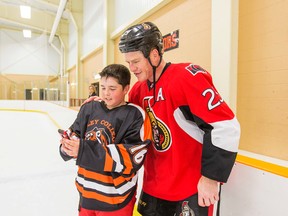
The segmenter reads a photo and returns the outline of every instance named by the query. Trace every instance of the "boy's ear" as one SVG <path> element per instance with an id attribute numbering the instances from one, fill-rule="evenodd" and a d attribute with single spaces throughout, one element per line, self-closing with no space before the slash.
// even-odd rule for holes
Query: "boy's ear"
<path id="1" fill-rule="evenodd" d="M 123 90 L 125 94 L 127 94 L 130 88 L 130 85 L 126 85 L 124 88 L 124 90 Z"/>

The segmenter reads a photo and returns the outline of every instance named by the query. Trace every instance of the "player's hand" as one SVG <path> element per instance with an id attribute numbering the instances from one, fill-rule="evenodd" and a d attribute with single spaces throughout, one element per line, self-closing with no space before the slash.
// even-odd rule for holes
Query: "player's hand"
<path id="1" fill-rule="evenodd" d="M 219 200 L 219 186 L 218 188 L 219 183 L 216 181 L 208 178 L 204 176 L 201 176 L 197 186 L 198 190 L 198 204 L 203 207 L 212 205 Z"/>
<path id="2" fill-rule="evenodd" d="M 98 96 L 92 96 L 88 98 L 81 104 L 81 106 L 92 101 L 98 101 L 102 99 Z"/>

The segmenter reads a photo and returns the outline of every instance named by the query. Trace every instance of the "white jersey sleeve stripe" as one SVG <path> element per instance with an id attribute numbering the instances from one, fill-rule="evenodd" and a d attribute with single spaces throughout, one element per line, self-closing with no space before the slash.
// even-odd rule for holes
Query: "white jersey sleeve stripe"
<path id="1" fill-rule="evenodd" d="M 225 150 L 233 152 L 237 152 L 240 138 L 240 127 L 239 123 L 235 117 L 232 119 L 218 122 L 210 123 L 213 127 L 212 134 L 212 143 L 213 145 Z"/>
<path id="2" fill-rule="evenodd" d="M 179 108 L 174 111 L 174 116 L 175 120 L 181 129 L 185 131 L 189 136 L 196 140 L 200 143 L 203 144 L 203 139 L 204 131 L 199 128 L 196 123 L 195 123 L 191 121 L 186 119 L 183 114 L 181 110 Z"/>
<path id="3" fill-rule="evenodd" d="M 113 159 L 116 163 L 116 164 L 115 172 L 119 172 L 118 173 L 122 172 L 122 171 L 124 167 L 122 163 L 121 162 L 120 157 L 115 145 L 107 145 L 107 146 L 110 151 L 111 155 Z"/>

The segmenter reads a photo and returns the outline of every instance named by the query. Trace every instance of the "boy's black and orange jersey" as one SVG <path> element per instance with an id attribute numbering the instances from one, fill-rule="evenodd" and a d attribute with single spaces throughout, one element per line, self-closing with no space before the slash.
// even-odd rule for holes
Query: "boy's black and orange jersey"
<path id="1" fill-rule="evenodd" d="M 126 105 L 120 106 L 110 110 L 106 108 L 103 102 L 99 102 L 93 101 L 82 106 L 75 121 L 70 128 L 74 132 L 80 137 L 80 147 L 76 163 L 79 167 L 76 179 L 76 186 L 80 194 L 80 206 L 84 208 L 93 210 L 110 211 L 117 210 L 125 206 L 135 195 L 137 184 L 137 172 L 143 164 L 147 149 L 150 142 L 151 132 L 149 119 L 144 111 L 139 106 L 129 103 Z M 62 158 L 67 159 L 62 153 Z"/>

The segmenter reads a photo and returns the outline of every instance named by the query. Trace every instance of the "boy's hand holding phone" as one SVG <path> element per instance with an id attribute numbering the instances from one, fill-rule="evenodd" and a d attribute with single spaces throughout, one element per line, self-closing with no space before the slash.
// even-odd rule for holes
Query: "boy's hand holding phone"
<path id="1" fill-rule="evenodd" d="M 71 132 L 69 131 L 71 130 L 68 130 L 58 129 L 58 133 L 60 134 L 62 138 L 70 139 L 70 136 L 69 136 Z"/>
<path id="2" fill-rule="evenodd" d="M 78 136 L 73 132 L 69 129 L 68 130 L 58 129 L 58 133 L 60 134 L 63 139 L 60 141 L 62 145 L 61 144 L 61 149 L 62 153 L 66 154 L 67 155 L 72 157 L 77 158 L 78 154 L 80 141 Z"/>

